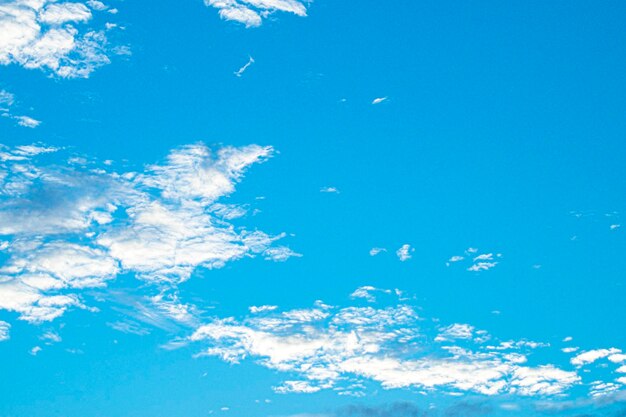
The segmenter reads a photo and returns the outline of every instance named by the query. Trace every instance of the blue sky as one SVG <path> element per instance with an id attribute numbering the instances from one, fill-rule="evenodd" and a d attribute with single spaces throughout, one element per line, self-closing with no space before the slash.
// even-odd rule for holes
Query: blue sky
<path id="1" fill-rule="evenodd" d="M 621 2 L 374 2 L 274 0 L 195 0 L 175 2 L 0 0 L 0 399 L 0 417 L 287 417 L 622 416 L 626 409 L 626 361 L 624 249 L 626 95 L 625 4 Z"/>

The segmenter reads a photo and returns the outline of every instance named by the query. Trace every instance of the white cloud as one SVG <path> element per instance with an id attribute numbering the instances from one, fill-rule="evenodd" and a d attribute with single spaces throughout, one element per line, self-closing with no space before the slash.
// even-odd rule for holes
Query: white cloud
<path id="1" fill-rule="evenodd" d="M 45 333 L 39 338 L 47 344 L 58 343 L 62 341 L 62 338 L 56 333 L 52 331 L 49 331 Z"/>
<path id="2" fill-rule="evenodd" d="M 388 251 L 384 248 L 374 247 L 376 248 L 372 248 L 369 252 L 370 257 L 371 256 L 375 256 L 383 252 L 387 252 Z"/>
<path id="3" fill-rule="evenodd" d="M 262 305 L 260 306 L 251 306 L 250 305 L 249 310 L 252 314 L 256 314 L 264 312 L 268 312 L 276 310 L 279 306 L 271 305 Z"/>
<path id="4" fill-rule="evenodd" d="M 414 250 L 409 244 L 403 244 L 396 252 L 397 257 L 398 256 L 399 260 L 403 262 L 408 260 L 412 258 L 411 253 L 415 251 Z"/>
<path id="5" fill-rule="evenodd" d="M 378 292 L 386 294 L 391 294 L 391 291 L 387 289 L 381 289 L 371 286 L 361 286 L 354 291 L 350 296 L 352 298 L 359 298 L 364 299 L 369 302 L 375 302 L 376 300 L 374 293 Z"/>
<path id="6" fill-rule="evenodd" d="M 256 27 L 262 24 L 263 19 L 268 18 L 273 12 L 286 12 L 294 14 L 298 16 L 306 16 L 307 11 L 303 2 L 298 0 L 205 0 L 205 5 L 218 9 L 220 17 L 225 20 L 236 21 L 242 23 L 247 27 Z"/>
<path id="7" fill-rule="evenodd" d="M 0 320 L 0 342 L 4 341 L 9 340 L 10 336 L 10 330 L 11 326 L 9 323 Z"/>
<path id="8" fill-rule="evenodd" d="M 608 359 L 609 361 L 615 363 L 619 363 L 626 362 L 626 354 L 620 353 L 614 353 L 610 355 L 609 354 Z"/>
<path id="9" fill-rule="evenodd" d="M 101 11 L 107 10 L 109 8 L 104 3 L 98 0 L 87 0 L 86 4 L 91 8 L 94 10 Z"/>
<path id="10" fill-rule="evenodd" d="M 14 103 L 15 98 L 13 94 L 5 90 L 0 90 L 0 106 L 4 106 L 9 107 Z"/>
<path id="11" fill-rule="evenodd" d="M 614 348 L 608 349 L 599 349 L 587 351 L 581 353 L 574 357 L 570 361 L 572 365 L 581 366 L 591 364 L 600 359 L 608 357 L 607 356 L 621 353 L 621 350 Z"/>
<path id="12" fill-rule="evenodd" d="M 367 380 L 376 381 L 386 389 L 414 387 L 418 389 L 451 393 L 472 392 L 486 395 L 511 394 L 526 396 L 559 395 L 581 380 L 575 371 L 567 371 L 550 364 L 525 365 L 526 357 L 536 348 L 543 345 L 523 341 L 502 343 L 495 346 L 485 346 L 482 338 L 475 338 L 473 328 L 468 325 L 453 325 L 444 328 L 447 333 L 455 337 L 456 345 L 440 345 L 434 342 L 439 332 L 432 325 L 433 321 L 420 318 L 412 306 L 404 304 L 376 307 L 349 307 L 272 312 L 262 317 L 251 316 L 240 321 L 233 318 L 214 318 L 198 328 L 188 340 L 206 345 L 198 356 L 216 356 L 230 363 L 238 363 L 250 357 L 261 365 L 291 377 L 275 389 L 278 393 L 295 392 L 315 392 L 330 388 L 340 393 L 355 393 L 355 388 Z"/>
<path id="13" fill-rule="evenodd" d="M 149 330 L 143 327 L 138 323 L 128 320 L 118 321 L 106 324 L 113 329 L 123 333 L 136 335 L 141 336 L 149 334 L 150 332 Z"/>
<path id="14" fill-rule="evenodd" d="M 92 13 L 86 5 L 80 2 L 56 2 L 52 0 L 8 0 L 0 4 L 0 65 L 17 64 L 29 69 L 41 69 L 63 78 L 87 78 L 97 67 L 110 63 L 104 31 L 85 27 L 85 23 L 92 19 Z"/>
<path id="15" fill-rule="evenodd" d="M 28 116 L 14 116 L 17 121 L 18 125 L 25 127 L 34 128 L 39 126 L 41 122 Z"/>
<path id="16" fill-rule="evenodd" d="M 325 193 L 333 193 L 338 194 L 341 192 L 335 187 L 322 187 L 320 190 L 320 192 Z"/>
<path id="17" fill-rule="evenodd" d="M 42 122 L 31 117 L 22 115 L 15 115 L 13 109 L 15 102 L 15 96 L 11 93 L 4 90 L 0 90 L 0 114 L 4 117 L 13 120 L 20 126 L 24 127 L 33 128 L 38 127 Z"/>
<path id="18" fill-rule="evenodd" d="M 253 145 L 239 148 L 224 147 L 214 151 L 201 143 L 173 150 L 164 164 L 148 166 L 143 172 L 115 172 L 85 161 L 82 165 L 50 166 L 38 163 L 38 156 L 59 151 L 53 148 L 37 145 L 10 148 L 0 146 L 0 234 L 5 236 L 3 249 L 8 258 L 0 268 L 0 309 L 17 312 L 22 320 L 38 323 L 55 319 L 71 308 L 87 308 L 84 300 L 86 289 L 104 288 L 121 273 L 129 273 L 149 284 L 157 284 L 160 292 L 148 299 L 148 309 L 178 323 L 193 325 L 195 318 L 193 307 L 180 302 L 176 292 L 178 283 L 187 280 L 197 268 L 220 268 L 228 262 L 247 257 L 261 256 L 278 262 L 299 255 L 288 248 L 274 245 L 284 234 L 272 236 L 258 230 L 250 231 L 235 225 L 220 215 L 216 200 L 231 194 L 249 166 L 271 157 L 272 148 Z"/>
<path id="19" fill-rule="evenodd" d="M 385 96 L 386 97 L 379 97 L 374 99 L 371 104 L 375 105 L 378 104 L 379 104 L 387 100 L 389 98 Z"/>
<path id="20" fill-rule="evenodd" d="M 246 70 L 256 61 L 250 56 L 248 62 L 241 67 L 236 71 L 234 73 L 235 76 L 240 77 L 241 77 Z"/>
<path id="21" fill-rule="evenodd" d="M 457 339 L 470 339 L 473 337 L 474 327 L 467 324 L 461 324 L 457 323 L 444 328 L 443 328 L 441 332 L 436 336 L 435 341 L 453 341 Z"/>
<path id="22" fill-rule="evenodd" d="M 473 265 L 467 268 L 468 271 L 475 272 L 485 271 L 494 268 L 497 264 L 497 262 L 478 262 Z"/>
<path id="23" fill-rule="evenodd" d="M 282 246 L 284 247 L 271 247 L 267 249 L 263 253 L 265 260 L 272 260 L 278 262 L 282 262 L 287 260 L 293 257 L 302 257 L 302 254 L 295 252 L 289 248 Z"/>
<path id="24" fill-rule="evenodd" d="M 598 381 L 594 381 L 591 385 L 590 393 L 591 397 L 596 398 L 608 395 L 617 391 L 622 388 L 620 385 L 614 383 L 608 382 Z"/>
<path id="25" fill-rule="evenodd" d="M 93 17 L 90 11 L 83 3 L 64 2 L 66 3 L 50 3 L 39 12 L 38 19 L 41 23 L 52 25 L 60 25 L 69 22 L 84 22 L 88 21 Z"/>
<path id="26" fill-rule="evenodd" d="M 281 385 L 274 388 L 275 392 L 280 394 L 293 393 L 312 393 L 320 391 L 322 388 L 318 386 L 313 386 L 307 381 L 286 381 Z"/>
<path id="27" fill-rule="evenodd" d="M 495 254 L 491 253 L 484 253 L 477 255 L 479 249 L 472 247 L 465 250 L 465 256 L 456 255 L 449 258 L 445 266 L 450 266 L 454 263 L 466 263 L 464 264 L 473 263 L 465 270 L 472 272 L 476 272 L 485 271 L 493 268 L 499 264 L 494 258 L 500 258 L 503 256 L 499 253 Z"/>
<path id="28" fill-rule="evenodd" d="M 29 352 L 32 356 L 35 356 L 43 349 L 39 346 L 34 346 Z"/>
<path id="29" fill-rule="evenodd" d="M 611 226 L 610 224 L 610 229 L 612 230 L 616 230 L 620 228 L 622 226 L 619 224 L 612 224 Z"/>

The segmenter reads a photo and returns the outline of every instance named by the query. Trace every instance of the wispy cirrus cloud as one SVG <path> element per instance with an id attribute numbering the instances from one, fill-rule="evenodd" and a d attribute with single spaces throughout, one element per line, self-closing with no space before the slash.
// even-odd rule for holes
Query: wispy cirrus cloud
<path id="1" fill-rule="evenodd" d="M 377 292 L 385 294 L 392 294 L 391 290 L 386 289 L 382 289 L 371 286 L 361 286 L 354 291 L 350 296 L 351 298 L 356 299 L 358 298 L 363 299 L 369 302 L 376 302 L 376 297 L 375 295 Z"/>
<path id="2" fill-rule="evenodd" d="M 387 251 L 386 248 L 375 247 L 371 249 L 370 248 L 369 255 L 371 256 L 375 256 L 379 254 Z"/>
<path id="3" fill-rule="evenodd" d="M 189 307 L 176 299 L 176 285 L 188 279 L 197 268 L 220 268 L 228 262 L 247 257 L 261 256 L 271 260 L 283 260 L 299 255 L 288 248 L 274 245 L 284 234 L 270 235 L 258 230 L 250 231 L 219 215 L 223 207 L 214 208 L 216 201 L 231 194 L 249 166 L 266 160 L 273 155 L 273 148 L 254 145 L 243 147 L 223 147 L 214 150 L 203 144 L 193 144 L 173 150 L 162 164 L 151 165 L 140 171 L 115 172 L 107 164 L 72 163 L 76 158 L 61 159 L 62 150 L 41 145 L 0 148 L 0 236 L 5 260 L 0 268 L 0 309 L 16 312 L 20 319 L 35 323 L 53 320 L 72 308 L 91 309 L 85 301 L 85 290 L 104 289 L 121 274 L 131 274 L 142 283 L 158 289 L 150 298 L 150 308 L 179 321 L 191 321 Z"/>
<path id="4" fill-rule="evenodd" d="M 109 47 L 105 29 L 95 29 L 86 25 L 92 20 L 93 12 L 102 12 L 107 8 L 102 2 L 58 2 L 51 0 L 8 0 L 0 3 L 0 65 L 16 64 L 29 69 L 40 69 L 62 78 L 86 78 L 97 68 L 110 62 L 110 55 L 115 54 L 115 48 Z"/>
<path id="5" fill-rule="evenodd" d="M 384 96 L 386 97 L 380 97 L 373 99 L 372 103 L 370 104 L 374 105 L 382 103 L 389 99 L 387 98 L 389 97 Z"/>
<path id="6" fill-rule="evenodd" d="M 306 2 L 298 0 L 205 0 L 205 5 L 218 9 L 220 17 L 225 20 L 235 21 L 243 24 L 247 27 L 257 27 L 261 25 L 264 19 L 266 19 L 275 12 L 285 12 L 297 15 L 303 17 L 307 15 Z"/>
<path id="7" fill-rule="evenodd" d="M 29 116 L 22 115 L 18 115 L 14 114 L 13 107 L 15 103 L 15 96 L 11 93 L 5 90 L 0 90 L 0 114 L 4 117 L 15 121 L 17 125 L 24 127 L 33 128 L 38 127 L 42 122 Z"/>
<path id="8" fill-rule="evenodd" d="M 4 341 L 9 340 L 10 336 L 10 331 L 11 325 L 8 323 L 4 321 L 0 321 L 0 342 Z"/>
<path id="9" fill-rule="evenodd" d="M 241 67 L 236 71 L 235 70 L 234 74 L 236 77 L 241 77 L 247 70 L 251 65 L 255 63 L 255 61 L 250 55 L 248 62 Z"/>

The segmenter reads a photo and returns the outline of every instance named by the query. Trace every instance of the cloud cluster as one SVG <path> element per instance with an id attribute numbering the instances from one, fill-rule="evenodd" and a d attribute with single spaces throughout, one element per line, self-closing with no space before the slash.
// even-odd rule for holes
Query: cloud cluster
<path id="1" fill-rule="evenodd" d="M 17 64 L 29 69 L 41 69 L 63 78 L 86 78 L 98 67 L 110 63 L 108 44 L 105 30 L 95 30 L 85 25 L 92 20 L 94 10 L 98 12 L 107 10 L 103 3 L 91 1 L 86 4 L 82 2 L 59 2 L 51 0 L 8 0 L 0 3 L 0 65 Z"/>
<path id="2" fill-rule="evenodd" d="M 478 254 L 478 249 L 471 247 L 464 251 L 464 255 L 455 255 L 449 258 L 445 265 L 450 267 L 452 264 L 464 262 L 466 260 L 472 263 L 466 268 L 467 271 L 476 272 L 487 271 L 497 266 L 500 261 L 496 261 L 503 256 L 499 253 L 495 254 L 491 253 L 486 253 Z"/>
<path id="3" fill-rule="evenodd" d="M 21 115 L 17 115 L 12 111 L 15 101 L 15 96 L 11 93 L 5 90 L 0 90 L 0 114 L 1 116 L 15 121 L 18 125 L 23 127 L 34 128 L 40 125 L 41 121 L 35 119 L 29 116 Z"/>
<path id="4" fill-rule="evenodd" d="M 194 144 L 171 151 L 164 163 L 149 166 L 139 172 L 114 172 L 109 166 L 89 162 L 83 158 L 60 159 L 60 149 L 38 145 L 0 148 L 0 249 L 4 260 L 0 270 L 0 309 L 16 312 L 22 320 L 38 323 L 57 318 L 70 308 L 89 308 L 82 297 L 86 289 L 104 288 L 120 274 L 132 274 L 142 282 L 159 289 L 159 295 L 152 297 L 151 306 L 180 321 L 188 320 L 188 308 L 178 302 L 175 295 L 163 295 L 168 290 L 176 290 L 178 284 L 188 279 L 197 268 L 218 268 L 233 260 L 259 255 L 271 260 L 284 260 L 297 254 L 288 248 L 272 245 L 285 234 L 272 236 L 260 231 L 236 227 L 223 210 L 230 206 L 216 201 L 231 194 L 249 166 L 264 161 L 272 155 L 272 148 L 255 145 L 243 147 L 224 147 L 214 151 L 203 144 Z"/>
<path id="5" fill-rule="evenodd" d="M 205 5 L 218 9 L 220 17 L 225 20 L 236 21 L 242 23 L 247 27 L 256 27 L 262 24 L 263 19 L 268 18 L 272 13 L 279 12 L 286 12 L 294 14 L 298 16 L 306 16 L 307 11 L 303 1 L 299 0 L 205 0 Z"/>
<path id="6" fill-rule="evenodd" d="M 438 326 L 435 321 L 422 318 L 415 307 L 398 298 L 395 302 L 383 305 L 332 307 L 318 301 L 312 308 L 285 311 L 267 310 L 242 319 L 230 318 L 216 318 L 198 327 L 190 337 L 190 341 L 206 345 L 198 356 L 216 356 L 227 362 L 237 363 L 251 356 L 262 366 L 287 374 L 286 380 L 274 390 L 279 393 L 297 392 L 310 393 L 330 388 L 341 394 L 362 395 L 363 383 L 369 380 L 379 382 L 385 389 L 410 388 L 425 392 L 441 391 L 451 394 L 474 393 L 490 396 L 504 394 L 535 397 L 561 394 L 582 381 L 576 370 L 566 370 L 549 363 L 528 365 L 528 355 L 545 345 L 522 340 L 497 342 L 486 332 L 464 324 Z M 361 287 L 352 294 L 352 298 L 362 298 L 371 303 L 372 287 Z M 379 291 L 391 297 L 392 291 Z"/>

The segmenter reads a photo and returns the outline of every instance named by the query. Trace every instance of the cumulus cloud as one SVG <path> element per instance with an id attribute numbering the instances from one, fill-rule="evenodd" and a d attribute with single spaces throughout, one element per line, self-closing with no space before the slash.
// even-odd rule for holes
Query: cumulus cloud
<path id="1" fill-rule="evenodd" d="M 60 150 L 40 145 L 0 148 L 0 237 L 4 238 L 0 247 L 6 257 L 0 269 L 0 308 L 18 313 L 20 319 L 35 323 L 53 320 L 71 308 L 92 309 L 83 301 L 86 289 L 105 288 L 121 274 L 132 274 L 141 281 L 160 289 L 149 300 L 150 308 L 178 322 L 189 324 L 193 323 L 191 307 L 179 302 L 175 294 L 163 294 L 164 289 L 176 290 L 178 284 L 188 279 L 197 268 L 220 268 L 228 262 L 247 257 L 261 256 L 278 262 L 299 255 L 287 248 L 274 245 L 284 234 L 271 235 L 237 226 L 216 213 L 216 201 L 231 194 L 249 166 L 264 161 L 273 154 L 272 148 L 255 145 L 237 148 L 225 147 L 214 150 L 203 144 L 195 144 L 173 150 L 162 164 L 151 165 L 139 172 L 114 172 L 105 164 L 63 164 L 43 163 L 41 159 L 59 158 Z"/>
<path id="2" fill-rule="evenodd" d="M 16 64 L 29 69 L 40 69 L 63 78 L 86 78 L 97 68 L 110 62 L 108 43 L 104 30 L 98 30 L 88 27 L 87 23 L 93 19 L 92 10 L 99 12 L 104 9 L 100 7 L 101 2 L 88 2 L 95 7 L 91 9 L 81 2 L 59 2 L 52 0 L 8 0 L 0 4 L 0 65 Z"/>
<path id="3" fill-rule="evenodd" d="M 307 11 L 303 1 L 297 0 L 205 0 L 205 5 L 218 9 L 220 17 L 225 20 L 236 21 L 242 23 L 247 27 L 256 27 L 261 25 L 263 20 L 267 18 L 272 14 L 276 12 L 285 12 L 294 14 L 298 16 L 307 16 Z"/>
<path id="4" fill-rule="evenodd" d="M 340 192 L 338 188 L 334 187 L 326 186 L 328 187 L 322 187 L 320 190 L 320 192 L 325 193 L 332 193 L 339 194 Z"/>
<path id="5" fill-rule="evenodd" d="M 189 338 L 189 342 L 204 345 L 198 356 L 215 356 L 231 363 L 238 363 L 252 357 L 259 365 L 287 374 L 290 378 L 274 389 L 280 393 L 293 392 L 310 393 L 328 389 L 351 394 L 365 389 L 363 383 L 369 380 L 377 382 L 385 389 L 414 387 L 420 390 L 453 393 L 477 393 L 491 396 L 499 394 L 526 396 L 547 396 L 560 394 L 581 381 L 575 370 L 566 370 L 549 363 L 527 365 L 527 358 L 534 350 L 546 345 L 523 341 L 512 341 L 491 345 L 484 344 L 487 337 L 474 337 L 476 332 L 472 326 L 457 324 L 443 328 L 433 327 L 434 320 L 426 320 L 418 315 L 416 307 L 403 303 L 398 299 L 396 303 L 363 307 L 352 306 L 332 307 L 319 303 L 308 309 L 269 312 L 262 316 L 253 315 L 242 319 L 215 317 L 197 328 Z M 436 338 L 444 334 L 451 343 L 438 344 Z M 355 293 L 366 295 L 371 291 L 370 287 L 361 287 Z"/>
<path id="6" fill-rule="evenodd" d="M 591 364 L 600 359 L 608 357 L 612 355 L 620 354 L 622 350 L 615 348 L 611 348 L 607 349 L 599 349 L 586 351 L 579 354 L 572 358 L 570 362 L 574 365 L 578 366 L 582 366 Z"/>
<path id="7" fill-rule="evenodd" d="M 371 104 L 375 105 L 378 104 L 379 104 L 387 100 L 389 98 L 385 96 L 386 97 L 379 97 L 374 99 Z"/>

